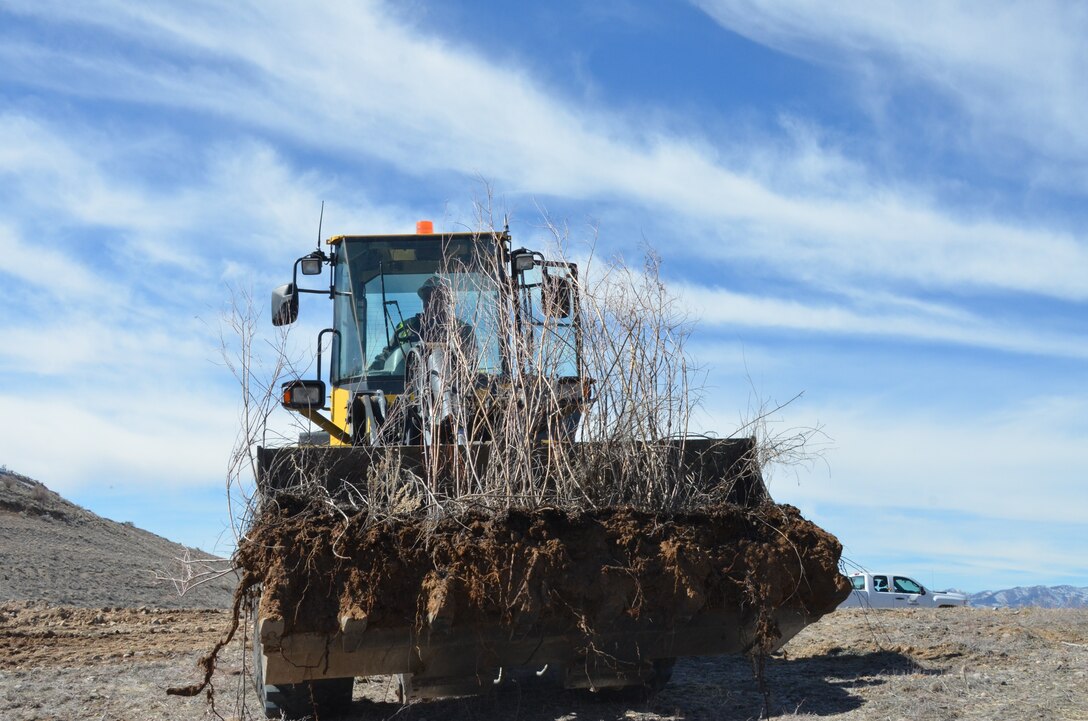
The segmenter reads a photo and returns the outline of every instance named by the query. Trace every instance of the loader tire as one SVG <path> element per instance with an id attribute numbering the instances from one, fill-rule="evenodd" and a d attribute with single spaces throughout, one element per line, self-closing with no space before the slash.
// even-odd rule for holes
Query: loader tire
<path id="1" fill-rule="evenodd" d="M 354 678 L 327 679 L 296 684 L 265 685 L 263 679 L 263 652 L 259 636 L 255 631 L 253 635 L 253 666 L 255 686 L 266 719 L 300 719 L 308 717 L 319 721 L 323 718 L 333 717 L 348 709 L 351 703 Z"/>
<path id="2" fill-rule="evenodd" d="M 662 691 L 671 680 L 676 662 L 676 658 L 666 658 L 664 659 L 658 659 L 653 662 L 653 675 L 643 686 L 646 692 L 651 695 Z"/>
<path id="3" fill-rule="evenodd" d="M 621 687 L 610 687 L 587 692 L 590 699 L 605 702 L 616 702 L 639 703 L 645 702 L 663 690 L 671 679 L 676 662 L 675 658 L 655 659 L 652 663 L 652 673 L 640 683 Z"/>
<path id="4" fill-rule="evenodd" d="M 336 716 L 347 710 L 350 705 L 354 678 L 328 679 L 295 684 L 268 685 L 264 687 L 264 710 L 266 718 L 302 719 L 308 717 L 317 720 Z"/>

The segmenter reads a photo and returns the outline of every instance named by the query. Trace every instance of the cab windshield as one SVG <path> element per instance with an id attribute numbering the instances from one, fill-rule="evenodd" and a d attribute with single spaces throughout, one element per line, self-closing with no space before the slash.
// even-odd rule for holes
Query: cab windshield
<path id="1" fill-rule="evenodd" d="M 497 327 L 500 299 L 495 279 L 482 268 L 493 258 L 494 242 L 490 236 L 441 237 L 431 236 L 400 236 L 385 238 L 345 238 L 338 249 L 334 283 L 335 350 L 334 382 L 364 381 L 369 388 L 397 394 L 403 390 L 407 355 L 413 344 L 426 339 L 426 305 L 436 293 L 444 293 L 453 316 L 448 322 L 471 352 L 466 353 L 478 374 L 500 374 L 503 370 Z"/>

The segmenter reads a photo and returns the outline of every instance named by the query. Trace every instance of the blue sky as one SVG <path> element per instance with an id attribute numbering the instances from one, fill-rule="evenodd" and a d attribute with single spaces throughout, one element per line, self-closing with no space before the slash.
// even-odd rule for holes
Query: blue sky
<path id="1" fill-rule="evenodd" d="M 846 2 L 552 2 L 528 8 L 495 2 L 143 3 L 2 0 L 0 17 L 0 367 L 5 377 L 0 463 L 38 479 L 95 511 L 200 547 L 229 550 L 223 475 L 238 425 L 239 393 L 219 354 L 220 319 L 233 290 L 253 292 L 259 306 L 314 242 L 319 205 L 325 200 L 325 233 L 411 232 L 418 218 L 433 218 L 439 231 L 470 222 L 485 180 L 519 240 L 539 242 L 543 215 L 567 223 L 574 238 L 588 240 L 595 224 L 601 253 L 637 253 L 643 241 L 661 252 L 669 285 L 700 319 L 692 348 L 708 377 L 701 427 L 730 434 L 756 406 L 802 396 L 775 415 L 771 431 L 820 426 L 828 438 L 812 464 L 770 469 L 771 492 L 840 536 L 853 563 L 916 574 L 924 583 L 975 590 L 1033 583 L 1088 585 L 1088 136 L 1085 132 L 1088 11 L 1072 3 Z M 317 301 L 302 312 L 317 329 L 325 311 Z"/>

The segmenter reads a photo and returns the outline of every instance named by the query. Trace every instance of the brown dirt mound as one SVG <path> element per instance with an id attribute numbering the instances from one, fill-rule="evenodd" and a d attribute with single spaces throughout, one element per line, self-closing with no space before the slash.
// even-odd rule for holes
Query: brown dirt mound
<path id="1" fill-rule="evenodd" d="M 668 624 L 679 623 L 702 611 L 793 608 L 816 618 L 833 610 L 849 591 L 848 582 L 837 572 L 841 546 L 834 537 L 803 518 L 795 507 L 768 503 L 751 510 L 726 505 L 695 514 L 653 514 L 623 508 L 573 514 L 549 509 L 450 518 L 437 522 L 400 520 L 375 523 L 363 513 L 348 517 L 325 506 L 280 500 L 278 507 L 266 508 L 238 548 L 236 560 L 246 573 L 243 585 L 263 584 L 261 616 L 284 618 L 286 632 L 335 633 L 340 615 L 365 613 L 371 627 L 419 626 L 423 623 L 497 621 L 524 631 L 546 623 L 585 631 L 624 614 Z"/>

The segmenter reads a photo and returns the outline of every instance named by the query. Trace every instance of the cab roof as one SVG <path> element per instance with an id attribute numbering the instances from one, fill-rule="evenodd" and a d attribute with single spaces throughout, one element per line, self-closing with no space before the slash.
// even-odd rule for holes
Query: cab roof
<path id="1" fill-rule="evenodd" d="M 346 235 L 338 235 L 328 238 L 326 242 L 329 245 L 337 245 L 345 241 L 366 240 L 375 241 L 395 241 L 399 242 L 417 240 L 452 239 L 460 240 L 489 237 L 496 239 L 509 239 L 509 234 L 504 231 L 460 231 L 462 232 L 422 234 L 418 233 L 390 234 Z"/>

